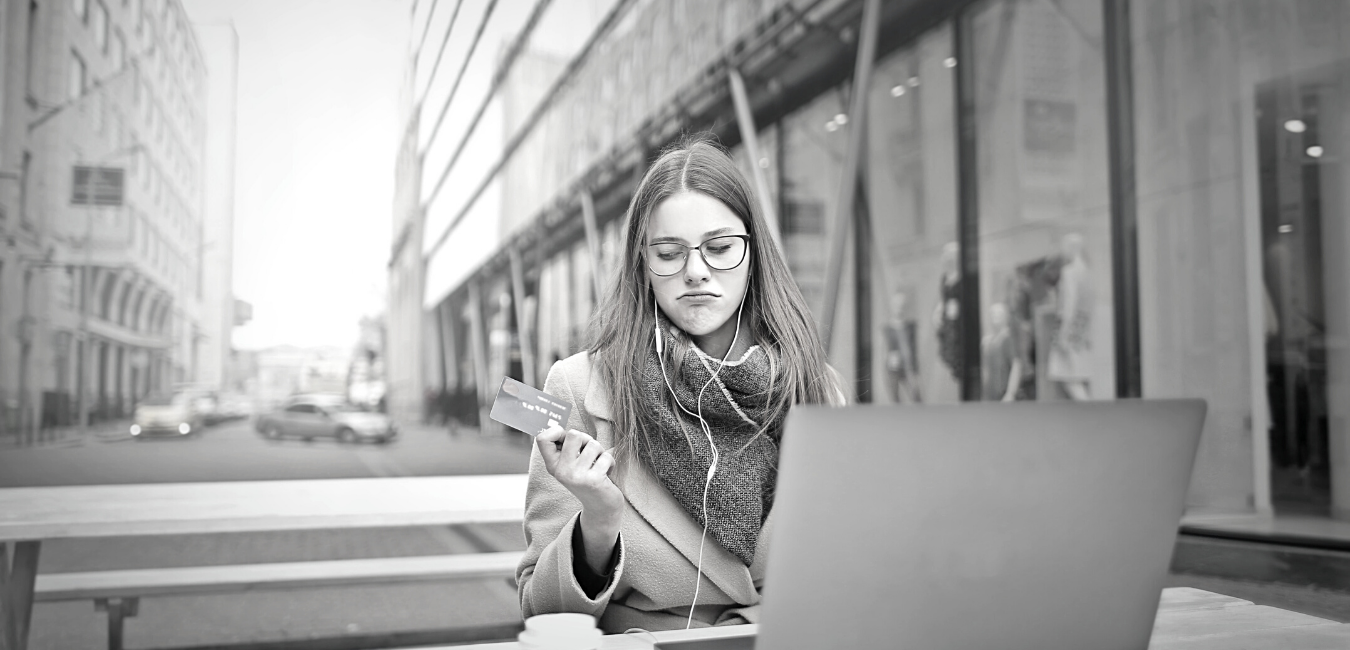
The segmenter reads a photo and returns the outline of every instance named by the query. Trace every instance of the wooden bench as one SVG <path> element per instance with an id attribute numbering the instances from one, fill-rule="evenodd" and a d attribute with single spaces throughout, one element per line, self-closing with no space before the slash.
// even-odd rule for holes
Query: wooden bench
<path id="1" fill-rule="evenodd" d="M 523 553 L 516 551 L 470 554 L 278 563 L 38 574 L 33 596 L 37 602 L 93 600 L 97 611 L 108 612 L 108 650 L 121 650 L 124 618 L 137 616 L 140 597 L 194 594 L 220 594 L 267 590 L 501 578 L 514 582 L 514 573 Z"/>

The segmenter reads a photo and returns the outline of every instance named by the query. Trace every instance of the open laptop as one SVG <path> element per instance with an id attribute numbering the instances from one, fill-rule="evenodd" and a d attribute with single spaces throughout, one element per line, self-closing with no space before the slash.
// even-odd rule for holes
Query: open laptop
<path id="1" fill-rule="evenodd" d="M 1201 400 L 1130 400 L 1109 402 L 1067 402 L 933 406 L 796 407 L 786 423 L 758 638 L 656 645 L 660 648 L 753 648 L 760 650 L 879 648 L 1122 649 L 1146 649 L 1175 540 L 1206 409 Z"/>

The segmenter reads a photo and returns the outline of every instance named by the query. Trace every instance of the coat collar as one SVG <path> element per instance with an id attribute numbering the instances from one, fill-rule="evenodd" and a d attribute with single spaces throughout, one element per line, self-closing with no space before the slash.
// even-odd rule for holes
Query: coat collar
<path id="1" fill-rule="evenodd" d="M 603 389 L 599 381 L 591 381 L 590 373 L 593 366 L 593 360 L 587 352 L 587 358 L 585 366 L 588 372 L 586 393 L 583 401 L 586 411 L 595 418 L 604 420 L 612 424 L 613 416 L 608 391 Z"/>
<path id="2" fill-rule="evenodd" d="M 700 546 L 703 542 L 702 569 L 705 576 L 732 599 L 742 603 L 759 603 L 756 583 L 762 575 L 772 517 L 772 511 L 761 530 L 753 571 L 715 541 L 703 541 L 703 530 L 641 462 L 627 462 L 620 465 L 615 480 L 630 504 L 658 533 L 664 537 L 694 566 L 698 566 Z M 595 431 L 597 437 L 610 439 L 603 442 L 612 445 L 613 413 L 609 394 L 598 381 L 588 381 L 584 400 L 585 410 L 597 420 L 596 428 L 609 428 L 611 431 Z"/>
<path id="3" fill-rule="evenodd" d="M 638 462 L 627 462 L 621 466 L 617 482 L 630 504 L 654 529 L 664 537 L 694 566 L 698 566 L 702 543 L 702 574 L 736 602 L 749 604 L 758 602 L 755 580 L 750 570 L 740 560 L 712 539 L 703 540 L 703 530 L 645 466 Z M 764 550 L 764 538 L 768 530 L 762 530 L 755 564 L 759 566 L 761 558 L 759 551 Z"/>

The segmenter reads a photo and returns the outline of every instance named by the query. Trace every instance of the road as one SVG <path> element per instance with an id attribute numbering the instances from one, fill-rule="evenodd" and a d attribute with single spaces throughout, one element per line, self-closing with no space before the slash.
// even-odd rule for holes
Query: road
<path id="1" fill-rule="evenodd" d="M 513 437 L 479 436 L 475 430 L 464 430 L 453 437 L 442 428 L 419 426 L 404 427 L 398 440 L 386 445 L 345 445 L 326 438 L 307 443 L 297 439 L 276 441 L 263 438 L 245 421 L 235 421 L 208 428 L 199 436 L 138 440 L 121 432 L 88 437 L 82 442 L 40 447 L 0 449 L 0 487 L 244 480 L 518 473 L 527 471 L 529 447 Z"/>
<path id="2" fill-rule="evenodd" d="M 387 445 L 345 445 L 332 441 L 267 440 L 242 421 L 210 427 L 199 436 L 180 439 L 135 440 L 116 431 L 52 446 L 0 449 L 0 487 L 51 485 L 375 477 L 385 476 L 522 473 L 527 470 L 529 446 L 514 438 L 480 435 L 471 429 L 452 436 L 442 427 L 404 426 L 399 439 Z M 126 621 L 126 647 L 179 648 L 231 643 L 342 637 L 519 621 L 519 609 L 514 588 L 499 580 L 440 585 L 436 584 L 263 592 L 249 594 L 142 599 L 139 615 Z M 59 540 L 43 544 L 39 571 L 45 573 L 115 569 L 424 555 L 524 548 L 519 523 L 488 526 L 116 538 L 99 540 Z M 29 646 L 35 649 L 106 648 L 106 618 L 88 602 L 36 604 Z"/>

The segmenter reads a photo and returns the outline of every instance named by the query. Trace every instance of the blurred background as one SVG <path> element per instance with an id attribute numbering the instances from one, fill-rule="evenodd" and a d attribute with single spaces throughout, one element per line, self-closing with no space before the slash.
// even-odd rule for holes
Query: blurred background
<path id="1" fill-rule="evenodd" d="M 869 22 L 861 0 L 4 0 L 0 31 L 0 486 L 526 471 L 529 444 L 484 417 L 503 375 L 540 387 L 552 362 L 579 351 L 588 320 L 617 263 L 624 209 L 648 162 L 684 132 L 712 131 L 757 189 L 776 238 L 823 331 L 852 403 L 889 403 L 1199 397 L 1210 404 L 1173 572 L 1178 580 L 1236 595 L 1350 620 L 1350 327 L 1348 166 L 1341 164 L 1350 129 L 1350 5 L 1338 0 L 885 0 Z M 344 551 L 313 537 L 258 539 L 249 561 L 292 553 L 314 558 L 402 546 L 376 535 Z M 62 622 L 94 614 L 39 604 L 33 633 L 85 634 Z M 42 570 L 86 566 L 88 554 L 51 545 Z M 98 566 L 153 565 L 155 553 L 129 552 Z M 510 618 L 511 591 L 480 616 Z M 504 547 L 521 544 L 518 529 L 490 532 Z M 199 643 L 189 631 L 159 644 Z"/>

